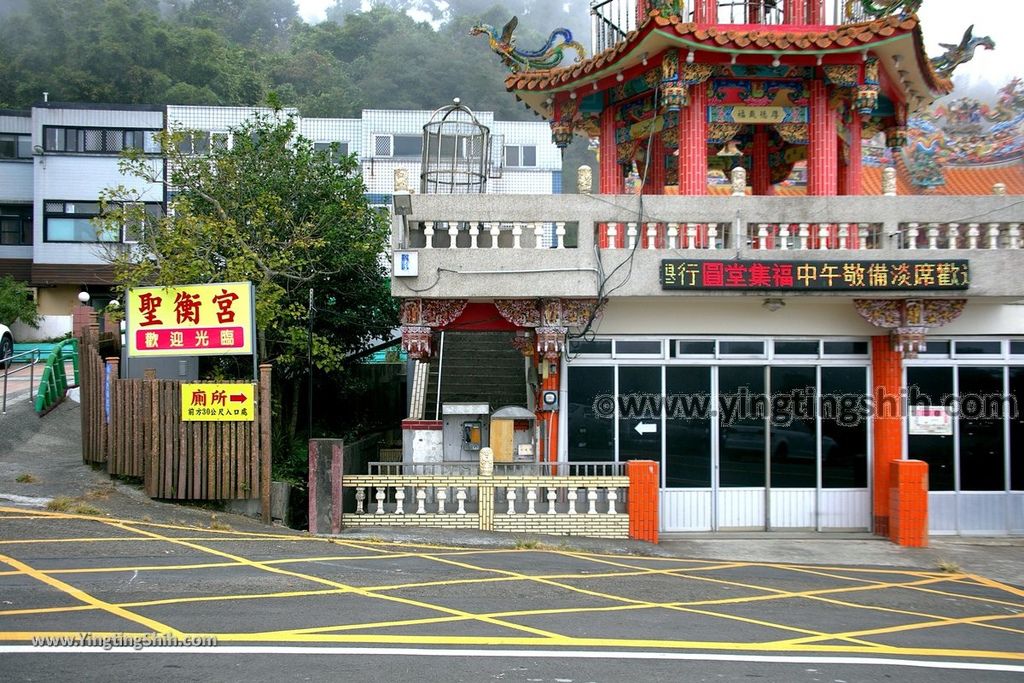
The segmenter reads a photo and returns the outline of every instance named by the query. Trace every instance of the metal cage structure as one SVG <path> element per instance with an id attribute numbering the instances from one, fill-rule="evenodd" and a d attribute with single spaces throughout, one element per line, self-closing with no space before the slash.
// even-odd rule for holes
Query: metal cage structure
<path id="1" fill-rule="evenodd" d="M 452 104 L 435 111 L 430 120 L 423 128 L 421 183 L 420 191 L 424 194 L 468 194 L 485 192 L 490 166 L 491 145 L 489 128 L 479 122 L 471 110 L 455 98 Z"/>

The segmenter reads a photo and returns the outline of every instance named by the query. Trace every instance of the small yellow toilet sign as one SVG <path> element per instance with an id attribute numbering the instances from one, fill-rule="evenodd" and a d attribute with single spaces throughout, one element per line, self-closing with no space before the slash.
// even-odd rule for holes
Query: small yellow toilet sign
<path id="1" fill-rule="evenodd" d="M 181 388 L 181 421 L 253 421 L 255 416 L 255 383 L 182 383 Z"/>

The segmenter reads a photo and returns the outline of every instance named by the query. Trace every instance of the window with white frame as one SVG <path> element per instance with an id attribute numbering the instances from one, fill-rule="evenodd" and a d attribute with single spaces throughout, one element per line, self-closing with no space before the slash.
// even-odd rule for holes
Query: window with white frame
<path id="1" fill-rule="evenodd" d="M 321 152 L 326 152 L 330 153 L 331 158 L 335 163 L 340 162 L 341 158 L 349 155 L 349 143 L 337 141 L 334 142 L 328 141 L 313 142 L 314 151 Z"/>
<path id="2" fill-rule="evenodd" d="M 504 150 L 504 163 L 506 167 L 537 167 L 537 148 L 533 145 L 505 145 Z"/>

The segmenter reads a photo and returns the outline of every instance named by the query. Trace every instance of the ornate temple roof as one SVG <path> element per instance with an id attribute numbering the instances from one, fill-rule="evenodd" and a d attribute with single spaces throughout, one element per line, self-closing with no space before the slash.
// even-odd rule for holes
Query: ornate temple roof
<path id="1" fill-rule="evenodd" d="M 843 54 L 862 53 L 869 49 L 878 57 L 895 87 L 901 90 L 912 105 L 926 106 L 936 97 L 951 92 L 952 82 L 934 71 L 925 51 L 919 22 L 916 15 L 892 15 L 871 21 L 832 27 L 826 31 L 820 26 L 719 25 L 711 26 L 682 21 L 678 15 L 663 15 L 655 9 L 635 31 L 631 31 L 615 46 L 589 58 L 566 67 L 511 73 L 504 84 L 531 108 L 545 116 L 549 114 L 544 101 L 549 93 L 576 89 L 607 79 L 612 81 L 598 84 L 598 90 L 611 86 L 617 73 L 638 65 L 649 55 L 655 55 L 669 47 L 691 48 L 699 53 L 715 52 L 726 56 L 738 53 L 745 55 L 757 54 L 784 58 L 788 54 L 828 58 L 827 63 L 840 63 Z"/>

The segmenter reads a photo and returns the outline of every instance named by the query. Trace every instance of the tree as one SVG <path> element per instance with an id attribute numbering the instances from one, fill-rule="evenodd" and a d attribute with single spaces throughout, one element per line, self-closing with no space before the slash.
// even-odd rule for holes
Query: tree
<path id="1" fill-rule="evenodd" d="M 331 150 L 315 151 L 310 141 L 295 134 L 296 122 L 276 108 L 274 115 L 258 115 L 231 133 L 232 145 L 215 146 L 207 157 L 181 154 L 182 132 L 161 134 L 161 142 L 169 170 L 166 179 L 153 171 L 159 165 L 135 152 L 124 157 L 122 172 L 153 182 L 164 181 L 175 194 L 167 216 L 151 218 L 135 203 L 139 196 L 120 186 L 104 193 L 106 227 L 144 222 L 137 247 L 111 255 L 120 287 L 252 280 L 256 291 L 257 345 L 261 361 L 274 363 L 276 424 L 284 427 L 276 452 L 289 448 L 295 435 L 306 362 L 309 289 L 313 289 L 316 309 L 313 349 L 315 369 L 323 373 L 342 373 L 344 356 L 366 347 L 371 340 L 388 335 L 397 325 L 397 313 L 381 257 L 390 235 L 386 212 L 369 207 L 355 157 L 333 159 Z"/>
<path id="2" fill-rule="evenodd" d="M 31 295 L 27 283 L 17 281 L 12 276 L 2 276 L 0 280 L 0 323 L 10 325 L 19 320 L 28 325 L 35 326 L 38 321 L 37 309 L 36 304 Z"/>

